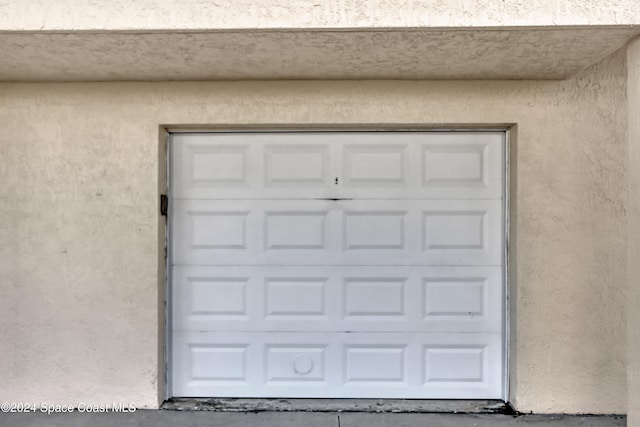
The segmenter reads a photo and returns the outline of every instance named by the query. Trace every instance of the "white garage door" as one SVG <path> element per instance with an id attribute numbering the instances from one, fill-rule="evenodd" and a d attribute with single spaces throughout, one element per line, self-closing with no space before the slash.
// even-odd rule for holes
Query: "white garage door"
<path id="1" fill-rule="evenodd" d="M 171 143 L 171 258 L 172 396 L 197 397 L 502 398 L 503 370 L 503 183 L 505 134 L 500 132 L 383 132 L 283 133 L 174 133 Z"/>

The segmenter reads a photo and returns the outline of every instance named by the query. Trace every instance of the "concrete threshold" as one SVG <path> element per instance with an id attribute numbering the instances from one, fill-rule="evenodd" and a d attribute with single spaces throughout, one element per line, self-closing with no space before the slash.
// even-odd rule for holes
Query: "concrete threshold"
<path id="1" fill-rule="evenodd" d="M 429 400 L 407 399 L 315 399 L 257 398 L 253 399 L 245 398 L 175 398 L 163 403 L 162 409 L 182 411 L 251 412 L 332 412 L 336 413 L 347 412 L 382 413 L 454 413 L 477 414 L 513 414 L 511 407 L 501 400 Z"/>

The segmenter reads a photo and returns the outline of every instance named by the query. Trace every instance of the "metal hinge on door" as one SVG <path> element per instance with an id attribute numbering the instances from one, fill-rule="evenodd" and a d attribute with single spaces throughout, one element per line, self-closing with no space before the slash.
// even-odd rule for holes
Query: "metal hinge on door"
<path id="1" fill-rule="evenodd" d="M 162 216 L 168 217 L 168 203 L 169 205 L 168 196 L 165 194 L 161 194 L 160 197 L 160 212 Z"/>

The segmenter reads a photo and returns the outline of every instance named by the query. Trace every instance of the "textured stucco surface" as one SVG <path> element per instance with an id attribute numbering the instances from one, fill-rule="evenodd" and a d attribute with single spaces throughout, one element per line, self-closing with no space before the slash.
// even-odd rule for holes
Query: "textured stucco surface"
<path id="1" fill-rule="evenodd" d="M 424 27 L 515 26 L 583 25 L 622 25 L 640 23 L 640 11 L 635 0 L 574 0 L 568 1 L 546 0 L 433 0 L 261 0 L 232 0 L 220 1 L 198 0 L 73 0 L 0 0 L 0 30 L 86 30 L 109 29 L 176 29 L 243 28 L 345 28 L 368 27 Z"/>
<path id="2" fill-rule="evenodd" d="M 629 44 L 627 53 L 628 73 L 628 200 L 627 214 L 628 212 L 629 258 L 628 278 L 629 282 L 628 314 L 628 426 L 633 427 L 640 427 L 640 282 L 640 240 L 637 236 L 640 236 L 640 38 Z"/>
<path id="3" fill-rule="evenodd" d="M 159 124 L 307 125 L 404 123 L 411 124 L 517 123 L 514 163 L 514 234 L 513 331 L 512 400 L 520 411 L 619 413 L 626 412 L 626 162 L 625 54 L 619 52 L 567 81 L 409 82 L 377 81 L 359 82 L 255 82 L 0 84 L 0 218 L 0 281 L 4 290 L 0 299 L 0 401 L 67 403 L 133 402 L 144 407 L 158 406 L 159 358 L 159 253 L 158 180 L 164 164 L 159 157 Z"/>
<path id="4" fill-rule="evenodd" d="M 0 63 L 0 81 L 124 81 L 281 79 L 563 79 L 595 63 L 625 44 L 628 39 L 640 32 L 640 25 L 635 27 L 518 29 L 503 30 L 471 29 L 380 31 L 278 31 L 126 33 L 121 32 L 31 33 L 7 33 L 0 36 L 0 50 L 4 58 Z"/>
<path id="5" fill-rule="evenodd" d="M 164 81 L 282 79 L 563 79 L 593 64 L 622 46 L 640 31 L 640 8 L 635 0 L 573 0 L 567 1 L 545 0 L 401 0 L 233 0 L 221 1 L 199 0 L 0 0 L 0 81 L 24 82 L 39 81 Z"/>

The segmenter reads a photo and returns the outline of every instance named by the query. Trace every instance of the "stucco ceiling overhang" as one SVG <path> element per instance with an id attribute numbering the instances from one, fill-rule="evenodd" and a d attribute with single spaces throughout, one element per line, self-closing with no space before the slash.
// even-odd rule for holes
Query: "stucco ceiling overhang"
<path id="1" fill-rule="evenodd" d="M 173 81 L 196 80 L 291 79 L 564 79 L 615 51 L 640 32 L 640 26 L 589 27 L 474 28 L 294 30 L 156 31 L 95 31 L 51 32 L 29 31 L 0 33 L 0 81 Z"/>

